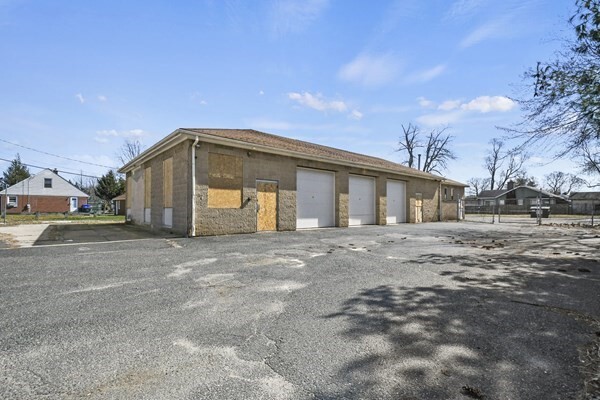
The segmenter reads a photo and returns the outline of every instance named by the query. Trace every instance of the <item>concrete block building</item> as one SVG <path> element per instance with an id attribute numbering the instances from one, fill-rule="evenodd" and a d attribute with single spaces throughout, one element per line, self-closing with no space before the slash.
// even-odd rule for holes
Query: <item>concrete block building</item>
<path id="1" fill-rule="evenodd" d="M 286 231 L 304 228 L 333 227 L 346 227 L 354 225 L 456 220 L 459 214 L 458 200 L 462 199 L 466 185 L 382 159 L 252 130 L 218 129 L 178 129 L 120 168 L 119 172 L 126 174 L 127 189 L 126 208 L 127 219 L 134 223 L 147 225 L 153 229 L 166 229 L 191 236 L 213 235 L 267 231 Z"/>

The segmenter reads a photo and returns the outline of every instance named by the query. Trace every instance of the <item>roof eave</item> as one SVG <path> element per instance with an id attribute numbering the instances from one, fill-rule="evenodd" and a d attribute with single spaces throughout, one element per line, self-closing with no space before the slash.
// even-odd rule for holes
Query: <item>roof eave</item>
<path id="1" fill-rule="evenodd" d="M 331 164 L 342 165 L 391 173 L 398 175 L 403 175 L 421 178 L 436 181 L 441 181 L 445 178 L 426 173 L 420 173 L 416 174 L 409 171 L 401 171 L 354 162 L 338 160 L 325 157 L 310 155 L 305 153 L 286 150 L 240 141 L 233 139 L 218 137 L 200 132 L 190 131 L 183 129 L 179 129 L 176 131 L 188 135 L 190 139 L 198 137 L 204 142 L 223 145 L 227 145 L 248 150 L 260 151 L 268 153 L 315 161 L 323 162 Z"/>

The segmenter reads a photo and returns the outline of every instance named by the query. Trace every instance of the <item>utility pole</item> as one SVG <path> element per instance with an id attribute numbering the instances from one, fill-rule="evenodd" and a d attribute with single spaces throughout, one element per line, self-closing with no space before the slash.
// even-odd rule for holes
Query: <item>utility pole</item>
<path id="1" fill-rule="evenodd" d="M 7 205 L 8 201 L 7 192 L 8 186 L 7 182 L 4 181 L 4 179 L 0 179 L 0 184 L 1 182 L 4 187 L 4 198 L 0 207 L 1 208 L 3 212 L 2 211 L 4 225 L 6 225 L 6 224 Z"/>

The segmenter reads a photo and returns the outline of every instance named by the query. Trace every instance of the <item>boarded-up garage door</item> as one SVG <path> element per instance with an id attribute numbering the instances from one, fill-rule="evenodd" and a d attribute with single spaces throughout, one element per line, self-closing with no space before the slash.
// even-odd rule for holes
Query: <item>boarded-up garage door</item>
<path id="1" fill-rule="evenodd" d="M 331 227 L 335 225 L 334 212 L 334 173 L 325 171 L 306 169 L 297 169 L 297 206 L 296 210 L 297 214 L 297 228 Z"/>
<path id="2" fill-rule="evenodd" d="M 387 224 L 404 223 L 406 222 L 406 186 L 405 182 L 399 181 L 387 180 L 387 215 L 386 220 Z"/>
<path id="3" fill-rule="evenodd" d="M 375 224 L 375 179 L 370 177 L 358 176 L 349 176 L 349 225 L 358 225 Z"/>

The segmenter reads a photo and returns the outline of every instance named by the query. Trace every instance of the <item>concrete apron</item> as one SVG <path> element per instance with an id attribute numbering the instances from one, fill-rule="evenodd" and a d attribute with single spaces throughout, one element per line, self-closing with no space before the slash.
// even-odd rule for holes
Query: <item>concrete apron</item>
<path id="1" fill-rule="evenodd" d="M 49 230 L 48 228 L 50 224 L 45 223 L 43 224 L 27 224 L 21 225 L 0 227 L 0 240 L 7 240 L 11 243 L 11 247 L 31 247 L 40 240 L 48 240 Z"/>

